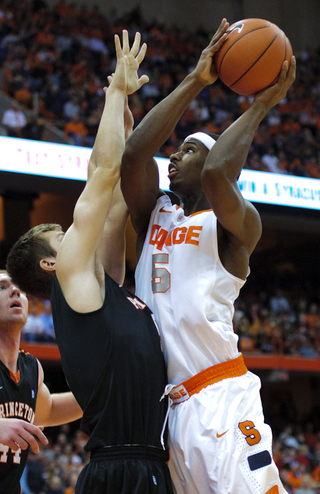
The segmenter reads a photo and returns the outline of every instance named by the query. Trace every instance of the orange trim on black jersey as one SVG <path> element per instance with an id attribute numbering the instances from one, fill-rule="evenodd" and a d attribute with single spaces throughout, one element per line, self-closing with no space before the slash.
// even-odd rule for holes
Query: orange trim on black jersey
<path id="1" fill-rule="evenodd" d="M 19 353 L 23 353 L 27 355 L 31 355 L 30 354 L 29 352 L 25 350 L 20 348 L 19 351 Z"/>
<path id="2" fill-rule="evenodd" d="M 14 382 L 19 383 L 20 381 L 20 370 L 19 370 L 15 373 L 9 369 L 10 376 Z"/>

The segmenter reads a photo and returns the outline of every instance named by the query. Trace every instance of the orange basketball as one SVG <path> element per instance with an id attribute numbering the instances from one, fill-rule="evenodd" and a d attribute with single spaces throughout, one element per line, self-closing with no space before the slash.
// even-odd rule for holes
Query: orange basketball
<path id="1" fill-rule="evenodd" d="M 214 55 L 214 61 L 219 76 L 223 83 L 236 93 L 246 96 L 252 96 L 263 89 L 276 83 L 284 61 L 288 60 L 290 65 L 290 59 L 292 55 L 292 48 L 289 40 L 281 29 L 276 25 L 266 20 L 257 18 L 249 18 L 237 22 L 231 25 L 228 30 L 228 36 L 218 52 Z"/>

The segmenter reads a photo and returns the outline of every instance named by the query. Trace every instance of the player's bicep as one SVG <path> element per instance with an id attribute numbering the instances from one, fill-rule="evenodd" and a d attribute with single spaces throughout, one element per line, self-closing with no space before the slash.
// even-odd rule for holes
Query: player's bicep
<path id="1" fill-rule="evenodd" d="M 246 247 L 250 254 L 255 246 L 261 235 L 261 222 L 259 214 L 252 204 L 244 199 L 236 181 L 230 180 L 224 176 L 220 177 L 215 176 L 211 183 L 207 180 L 203 180 L 203 187 L 215 214 L 219 222 L 225 231 L 230 233 L 238 245 L 242 245 Z"/>
<path id="2" fill-rule="evenodd" d="M 243 197 L 236 182 L 229 180 L 226 176 L 215 173 L 211 171 L 208 171 L 202 175 L 202 184 L 206 195 L 219 222 L 225 230 L 229 231 L 235 235 L 242 230 L 242 226 L 244 221 L 246 205 Z"/>

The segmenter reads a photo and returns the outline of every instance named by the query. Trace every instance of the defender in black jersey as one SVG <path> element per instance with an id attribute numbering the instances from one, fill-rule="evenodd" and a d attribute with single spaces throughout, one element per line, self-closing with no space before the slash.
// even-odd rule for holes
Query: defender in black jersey
<path id="1" fill-rule="evenodd" d="M 173 490 L 167 465 L 168 455 L 166 430 L 167 398 L 163 398 L 167 381 L 159 334 L 150 311 L 144 303 L 119 285 L 123 282 L 125 265 L 124 232 L 128 214 L 119 186 L 120 164 L 126 137 L 132 129 L 133 119 L 127 104 L 127 95 L 137 91 L 146 80 L 147 76 L 138 77 L 137 70 L 144 57 L 146 46 L 140 47 L 140 34 L 136 34 L 133 45 L 130 50 L 127 30 L 123 32 L 123 48 L 116 34 L 115 38 L 117 66 L 106 93 L 105 106 L 89 164 L 87 184 L 75 207 L 73 223 L 64 235 L 59 225 L 41 225 L 32 229 L 17 242 L 9 254 L 7 266 L 17 283 L 28 293 L 46 298 L 51 296 L 53 318 L 64 371 L 68 383 L 83 411 L 82 429 L 90 436 L 85 449 L 91 453 L 89 464 L 81 472 L 75 490 L 75 494 L 172 494 Z M 25 272 L 25 265 L 31 271 Z"/>
<path id="2" fill-rule="evenodd" d="M 36 454 L 39 450 L 38 440 L 47 445 L 47 440 L 41 428 L 33 424 L 46 426 L 57 425 L 77 419 L 82 416 L 82 411 L 71 392 L 51 395 L 43 380 L 43 370 L 41 365 L 35 357 L 19 349 L 21 332 L 27 320 L 28 310 L 28 301 L 26 295 L 15 286 L 6 272 L 1 270 L 0 275 L 0 494 L 20 494 L 20 479 L 27 460 L 29 446 Z"/>
<path id="3" fill-rule="evenodd" d="M 38 387 L 38 363 L 36 358 L 20 350 L 17 365 L 19 370 L 20 380 L 12 375 L 4 363 L 0 359 L 0 418 L 18 418 L 32 424 L 34 419 Z M 20 493 L 20 479 L 27 460 L 29 448 L 25 449 L 18 448 L 15 452 L 8 445 L 0 444 L 0 493 L 15 494 Z"/>
<path id="4" fill-rule="evenodd" d="M 160 338 L 148 307 L 138 299 L 116 283 L 106 274 L 105 279 L 105 299 L 101 308 L 91 313 L 79 313 L 70 308 L 63 295 L 58 280 L 54 277 L 51 292 L 52 310 L 57 341 L 61 355 L 63 370 L 69 385 L 84 412 L 81 427 L 90 437 L 84 449 L 91 452 L 91 463 L 81 472 L 78 484 L 81 488 L 80 492 L 110 493 L 121 492 L 140 493 L 155 492 L 169 492 L 170 480 L 166 465 L 169 458 L 166 447 L 165 420 L 168 405 L 166 399 L 160 400 L 167 382 L 164 361 L 160 344 Z M 130 484 L 130 491 L 125 487 Z"/>

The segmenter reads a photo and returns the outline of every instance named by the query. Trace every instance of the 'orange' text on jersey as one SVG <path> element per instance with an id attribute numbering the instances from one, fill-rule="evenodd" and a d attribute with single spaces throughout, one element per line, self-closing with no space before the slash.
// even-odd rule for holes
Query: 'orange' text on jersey
<path id="1" fill-rule="evenodd" d="M 164 245 L 169 246 L 180 244 L 188 244 L 199 245 L 199 239 L 203 226 L 176 227 L 170 233 L 159 225 L 155 224 L 152 227 L 152 229 L 149 242 L 151 245 L 155 245 L 158 250 L 162 250 Z"/>

